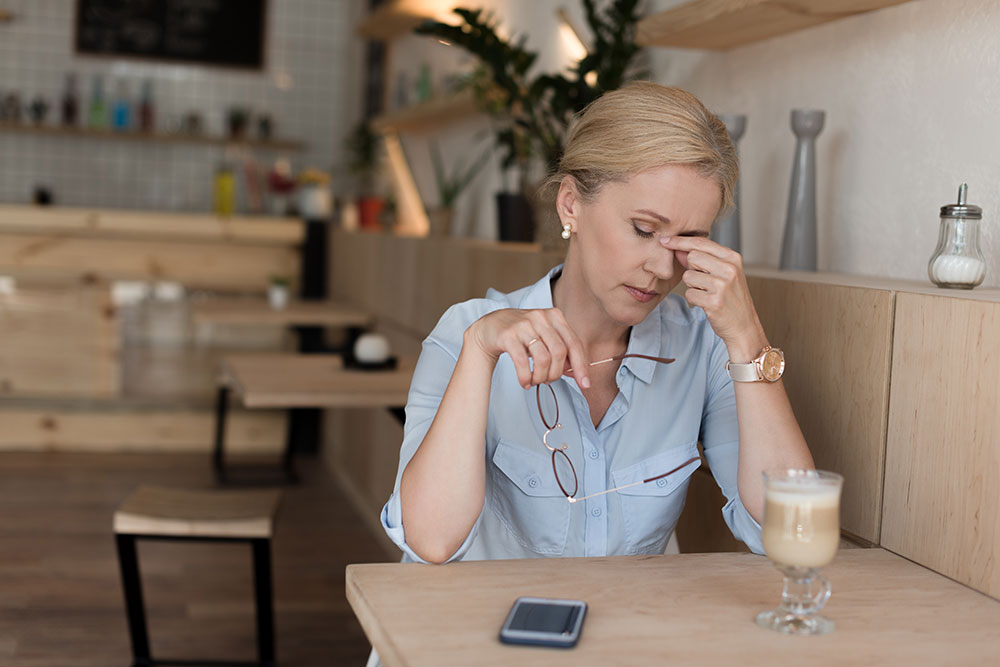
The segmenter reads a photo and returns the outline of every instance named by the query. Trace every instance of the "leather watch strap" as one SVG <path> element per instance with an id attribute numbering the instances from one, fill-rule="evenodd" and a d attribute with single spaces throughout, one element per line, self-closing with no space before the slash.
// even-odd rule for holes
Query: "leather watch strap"
<path id="1" fill-rule="evenodd" d="M 727 362 L 726 368 L 730 376 L 734 381 L 743 382 L 758 382 L 764 379 L 760 373 L 758 365 L 754 362 L 744 364 Z"/>

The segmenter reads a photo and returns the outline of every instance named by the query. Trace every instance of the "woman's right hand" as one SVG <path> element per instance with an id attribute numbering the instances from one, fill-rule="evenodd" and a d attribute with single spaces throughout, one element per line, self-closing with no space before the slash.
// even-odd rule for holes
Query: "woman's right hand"
<path id="1" fill-rule="evenodd" d="M 521 385 L 526 389 L 532 386 L 557 381 L 571 367 L 574 371 L 574 376 L 582 388 L 590 388 L 589 367 L 582 343 L 566 321 L 561 311 L 557 308 L 531 310 L 503 309 L 491 312 L 470 325 L 465 334 L 464 345 L 472 344 L 495 362 L 506 352 L 513 362 Z"/>

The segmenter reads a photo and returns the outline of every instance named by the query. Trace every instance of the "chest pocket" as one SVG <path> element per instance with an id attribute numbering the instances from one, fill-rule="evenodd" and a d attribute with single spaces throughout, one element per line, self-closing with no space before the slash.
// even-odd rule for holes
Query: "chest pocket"
<path id="1" fill-rule="evenodd" d="M 500 439 L 493 457 L 492 481 L 490 494 L 492 511 L 510 534 L 523 546 L 539 554 L 559 555 L 564 552 L 567 539 L 570 514 L 570 505 L 556 483 L 551 464 L 551 457 L 547 451 L 535 451 Z"/>
<path id="2" fill-rule="evenodd" d="M 700 465 L 700 459 L 665 477 L 619 491 L 622 508 L 626 554 L 662 553 L 683 509 L 690 476 Z M 698 456 L 697 443 L 693 442 L 657 455 L 625 468 L 612 471 L 614 486 L 621 486 L 638 482 L 665 473 L 692 458 Z"/>

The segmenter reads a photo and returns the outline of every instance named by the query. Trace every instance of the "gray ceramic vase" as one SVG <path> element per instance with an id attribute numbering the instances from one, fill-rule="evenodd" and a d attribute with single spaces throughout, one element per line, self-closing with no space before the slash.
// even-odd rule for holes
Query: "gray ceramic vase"
<path id="1" fill-rule="evenodd" d="M 711 231 L 710 238 L 714 241 L 741 253 L 740 191 L 740 186 L 738 181 L 734 193 L 734 205 L 730 212 L 716 222 Z M 738 142 L 746 131 L 746 115 L 720 114 L 719 118 L 725 124 L 729 137 L 738 151 Z"/>
<path id="2" fill-rule="evenodd" d="M 780 269 L 813 271 L 817 269 L 816 174 L 816 158 L 815 139 L 823 128 L 825 117 L 824 111 L 796 109 L 791 112 L 791 126 L 797 138 L 780 261 Z"/>

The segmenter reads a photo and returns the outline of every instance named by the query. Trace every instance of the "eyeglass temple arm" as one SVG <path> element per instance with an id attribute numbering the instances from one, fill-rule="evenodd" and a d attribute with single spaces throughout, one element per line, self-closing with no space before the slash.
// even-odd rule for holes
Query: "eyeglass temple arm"
<path id="1" fill-rule="evenodd" d="M 664 358 L 635 353 L 634 353 L 618 355 L 609 358 L 589 363 L 589 366 L 593 366 L 619 360 L 627 358 L 640 358 L 654 361 L 666 364 L 672 363 L 676 360 L 673 358 Z M 565 374 L 569 374 L 573 372 L 572 368 L 565 370 Z"/>
<path id="2" fill-rule="evenodd" d="M 701 457 L 693 457 L 675 468 L 662 474 L 646 479 L 617 487 L 578 498 L 566 497 L 570 503 L 578 502 L 636 486 L 657 480 L 668 476 L 682 469 L 692 463 L 699 461 Z"/>

